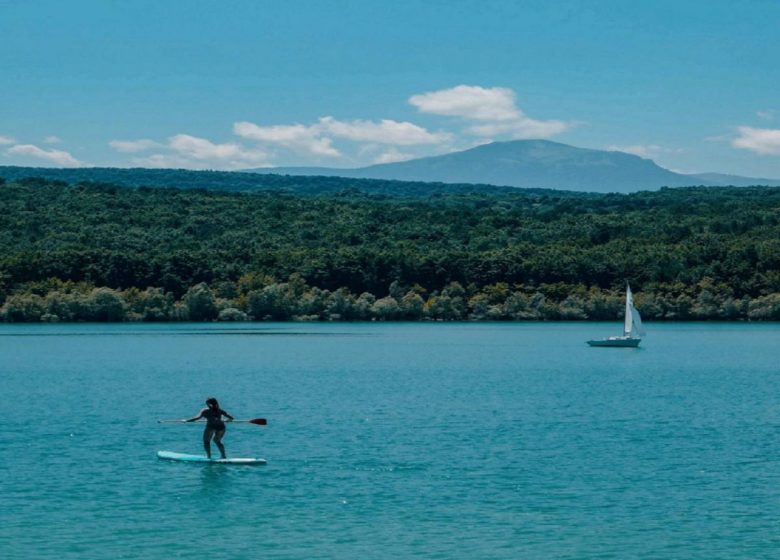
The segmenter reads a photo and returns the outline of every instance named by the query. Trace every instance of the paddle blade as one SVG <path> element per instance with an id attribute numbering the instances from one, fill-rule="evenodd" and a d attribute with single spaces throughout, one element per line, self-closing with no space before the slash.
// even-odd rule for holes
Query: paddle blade
<path id="1" fill-rule="evenodd" d="M 248 422 L 253 424 L 260 425 L 267 425 L 267 419 L 263 418 L 258 418 L 254 419 L 250 419 Z"/>

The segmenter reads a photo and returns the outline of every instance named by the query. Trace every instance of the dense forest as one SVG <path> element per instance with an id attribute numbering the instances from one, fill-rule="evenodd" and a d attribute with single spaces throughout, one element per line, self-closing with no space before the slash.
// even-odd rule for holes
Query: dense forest
<path id="1" fill-rule="evenodd" d="M 343 193 L 353 191 L 396 197 L 426 198 L 436 194 L 464 194 L 479 192 L 483 194 L 513 192 L 516 188 L 490 185 L 454 184 L 336 177 L 296 176 L 228 171 L 199 171 L 179 169 L 117 168 L 37 168 L 14 166 L 0 166 L 0 176 L 9 182 L 31 179 L 44 179 L 72 184 L 82 182 L 102 183 L 128 187 L 151 187 L 189 189 L 202 189 L 232 192 L 256 192 L 260 191 L 287 192 L 303 196 Z M 554 191 L 560 196 L 578 197 L 587 195 L 570 191 Z M 551 193 L 550 189 L 526 189 L 526 192 Z"/>
<path id="2" fill-rule="evenodd" d="M 679 188 L 625 195 L 560 193 L 556 191 L 437 186 L 425 193 L 422 184 L 271 176 L 270 180 L 286 182 L 285 188 L 236 189 L 160 188 L 27 178 L 0 181 L 0 321 L 337 320 L 615 320 L 622 315 L 624 282 L 630 281 L 638 309 L 648 320 L 738 319 L 780 320 L 780 188 Z M 298 178 L 306 188 L 295 190 Z"/>

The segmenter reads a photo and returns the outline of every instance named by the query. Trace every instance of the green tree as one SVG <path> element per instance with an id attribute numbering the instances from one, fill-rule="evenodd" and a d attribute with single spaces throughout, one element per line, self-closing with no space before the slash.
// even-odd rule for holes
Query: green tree
<path id="1" fill-rule="evenodd" d="M 208 285 L 204 283 L 200 283 L 190 288 L 184 296 L 183 301 L 186 310 L 187 318 L 192 321 L 211 321 L 217 319 L 218 313 L 215 298 Z"/>

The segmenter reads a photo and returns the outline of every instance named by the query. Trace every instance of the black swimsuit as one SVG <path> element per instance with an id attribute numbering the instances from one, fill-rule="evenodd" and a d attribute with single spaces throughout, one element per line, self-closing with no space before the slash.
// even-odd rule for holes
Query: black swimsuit
<path id="1" fill-rule="evenodd" d="M 203 418 L 204 416 L 207 422 L 206 429 L 218 431 L 222 431 L 226 429 L 225 423 L 222 420 L 223 410 L 215 410 L 211 408 L 207 408 L 203 413 Z"/>

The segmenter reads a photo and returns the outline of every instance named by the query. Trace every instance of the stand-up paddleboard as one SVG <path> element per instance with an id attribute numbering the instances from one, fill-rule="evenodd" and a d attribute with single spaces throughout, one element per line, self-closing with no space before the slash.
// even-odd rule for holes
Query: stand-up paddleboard
<path id="1" fill-rule="evenodd" d="M 224 464 L 251 465 L 264 465 L 267 463 L 265 459 L 257 458 L 245 458 L 231 457 L 224 459 L 210 459 L 202 455 L 196 455 L 186 454 L 168 451 L 158 451 L 156 456 L 160 459 L 175 461 L 203 463 Z"/>

